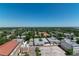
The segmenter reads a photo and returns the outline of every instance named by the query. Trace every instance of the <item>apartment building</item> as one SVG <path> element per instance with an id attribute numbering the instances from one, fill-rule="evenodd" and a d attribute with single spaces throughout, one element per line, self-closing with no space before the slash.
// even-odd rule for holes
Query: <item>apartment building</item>
<path id="1" fill-rule="evenodd" d="M 73 49 L 73 55 L 78 55 L 79 53 L 79 44 L 78 44 L 74 41 L 70 39 L 64 38 L 64 40 L 62 40 L 60 46 L 61 44 L 61 47 L 65 50 L 69 49 Z"/>

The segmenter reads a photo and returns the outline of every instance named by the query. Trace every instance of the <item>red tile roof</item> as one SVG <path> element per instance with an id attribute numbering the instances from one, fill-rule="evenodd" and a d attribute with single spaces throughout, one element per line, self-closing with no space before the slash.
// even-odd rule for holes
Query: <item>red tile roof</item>
<path id="1" fill-rule="evenodd" d="M 16 40 L 12 40 L 0 46 L 0 55 L 7 56 L 15 49 L 18 44 Z"/>
<path id="2" fill-rule="evenodd" d="M 39 32 L 39 34 L 44 34 L 42 35 L 47 36 L 50 35 L 46 32 Z"/>

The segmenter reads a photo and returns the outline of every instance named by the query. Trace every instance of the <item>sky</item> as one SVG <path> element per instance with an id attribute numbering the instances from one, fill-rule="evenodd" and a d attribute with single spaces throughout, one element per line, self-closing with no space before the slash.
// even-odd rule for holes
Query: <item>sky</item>
<path id="1" fill-rule="evenodd" d="M 23 27 L 21 26 L 28 27 L 79 27 L 79 4 L 77 3 L 73 4 L 75 3 L 70 4 L 72 3 L 49 3 L 51 4 L 45 3 L 0 3 L 0 27 Z"/>

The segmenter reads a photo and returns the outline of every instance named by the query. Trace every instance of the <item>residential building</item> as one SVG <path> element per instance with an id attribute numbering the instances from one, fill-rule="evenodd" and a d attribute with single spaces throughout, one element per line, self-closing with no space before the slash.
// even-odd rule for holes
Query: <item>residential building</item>
<path id="1" fill-rule="evenodd" d="M 61 41 L 61 44 L 60 44 L 63 49 L 67 51 L 69 49 L 73 49 L 73 55 L 79 54 L 79 44 L 78 44 L 74 41 L 70 39 L 64 38 L 65 39 Z"/>

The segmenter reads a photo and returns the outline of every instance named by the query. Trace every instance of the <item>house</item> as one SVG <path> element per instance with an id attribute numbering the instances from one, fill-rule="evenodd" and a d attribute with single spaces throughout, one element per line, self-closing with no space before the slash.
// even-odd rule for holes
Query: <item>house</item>
<path id="1" fill-rule="evenodd" d="M 46 32 L 39 32 L 40 37 L 42 33 L 43 35 L 44 36 L 46 37 L 50 35 Z"/>

